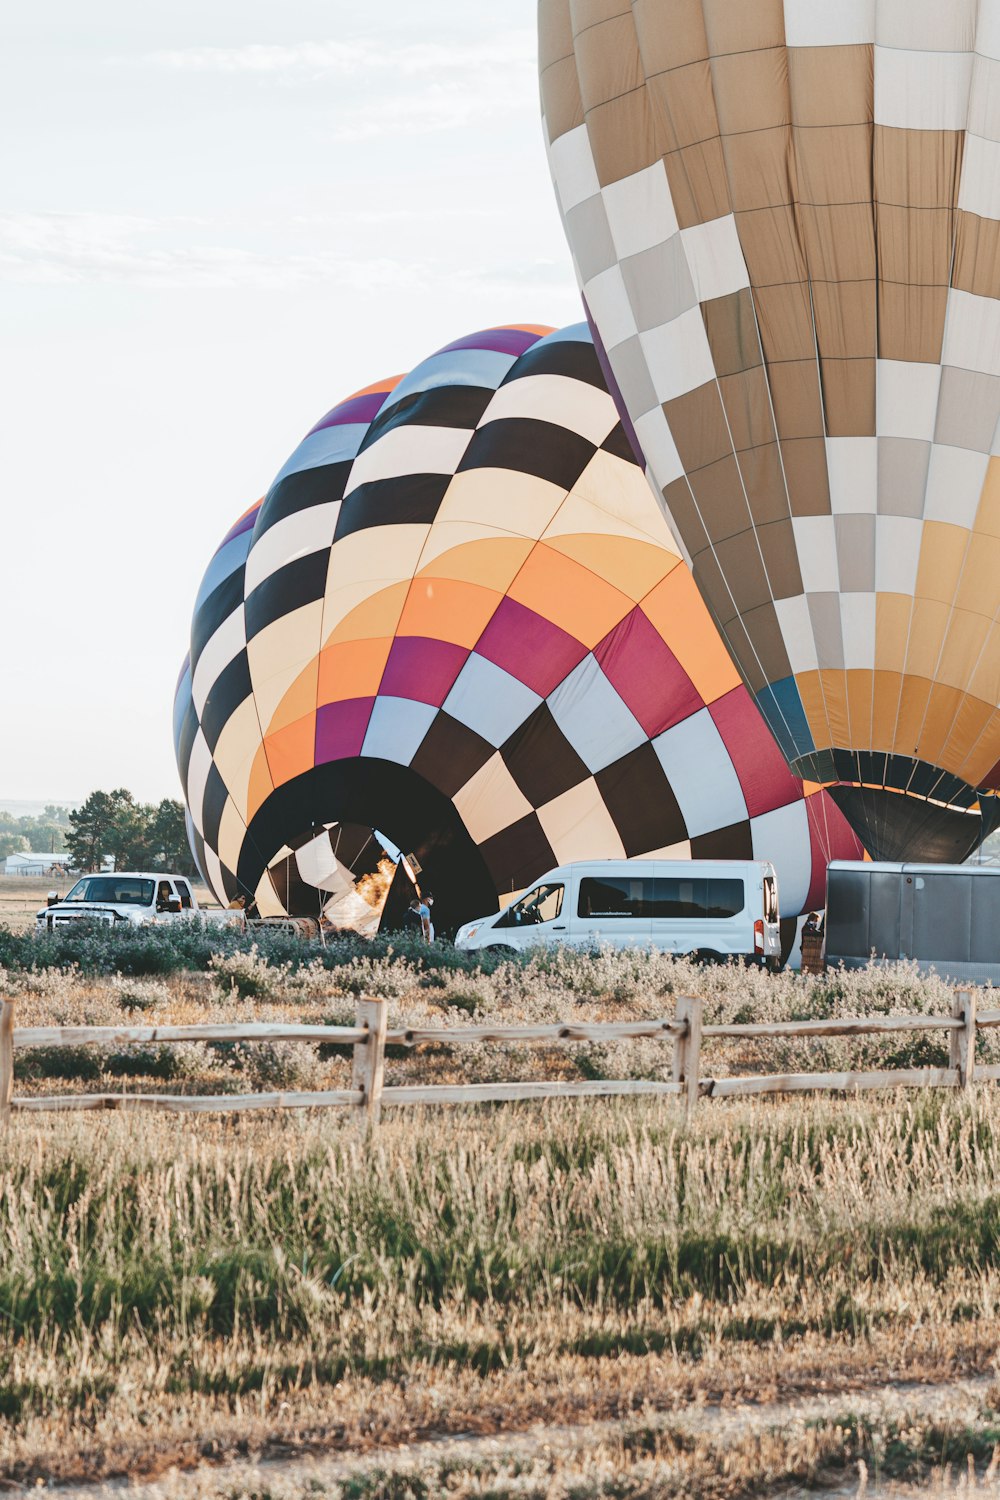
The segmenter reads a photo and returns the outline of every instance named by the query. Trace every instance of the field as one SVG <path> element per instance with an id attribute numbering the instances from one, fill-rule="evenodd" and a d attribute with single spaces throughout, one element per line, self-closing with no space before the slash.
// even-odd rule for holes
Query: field
<path id="1" fill-rule="evenodd" d="M 35 912 L 44 905 L 48 891 L 56 889 L 64 894 L 72 882 L 71 877 L 61 876 L 27 877 L 0 875 L 0 922 L 17 930 L 24 930 L 33 925 Z"/>
<path id="2" fill-rule="evenodd" d="M 393 1113 L 371 1141 L 336 1116 L 278 1115 L 270 1118 L 16 1117 L 0 1145 L 0 1481 L 16 1485 L 207 1469 L 165 1481 L 170 1493 L 394 1499 L 411 1496 L 747 1496 L 813 1486 L 854 1494 L 862 1479 L 923 1482 L 951 1466 L 984 1485 L 1000 1428 L 994 1361 L 1000 1344 L 1000 1121 L 990 1086 L 959 1096 L 925 1093 L 755 1104 L 711 1101 L 687 1124 L 673 1102 L 626 1101 Z M 0 931 L 1 979 L 23 1022 L 351 1017 L 356 994 L 386 994 L 395 1017 L 415 1020 L 615 1018 L 669 1014 L 674 994 L 703 991 L 709 1020 L 948 1010 L 945 987 L 904 969 L 811 979 L 690 966 L 650 955 L 545 955 L 485 972 L 448 950 L 351 941 L 315 952 L 279 939 L 247 952 L 228 934 L 219 954 L 162 934 L 137 934 L 113 952 L 105 933 L 39 946 Z M 344 1079 L 349 1061 L 333 1047 L 228 1045 L 103 1051 L 82 1048 L 20 1055 L 17 1092 L 306 1086 Z M 658 1042 L 396 1050 L 386 1081 L 548 1076 L 661 1076 L 670 1059 Z M 711 1072 L 941 1061 L 941 1038 L 920 1034 L 897 1038 L 705 1045 Z"/>

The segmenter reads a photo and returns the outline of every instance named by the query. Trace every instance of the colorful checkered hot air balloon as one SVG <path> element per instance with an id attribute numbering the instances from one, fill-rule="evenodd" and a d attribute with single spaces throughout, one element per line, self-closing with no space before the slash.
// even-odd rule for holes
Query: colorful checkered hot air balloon
<path id="1" fill-rule="evenodd" d="M 279 473 L 265 498 L 235 524 L 212 559 L 197 599 L 191 646 L 176 698 L 176 750 L 198 864 L 220 900 L 242 893 L 264 914 L 316 915 L 327 887 L 308 872 L 329 863 L 334 826 L 372 827 L 419 860 L 442 927 L 497 909 L 497 900 L 565 860 L 623 856 L 767 857 L 777 865 L 785 917 L 822 903 L 827 858 L 861 856 L 860 845 L 825 792 L 794 780 L 708 616 L 627 441 L 585 324 L 554 332 L 528 327 L 493 328 L 448 345 L 401 379 L 383 382 L 344 401 L 317 423 Z M 289 856 L 306 848 L 310 854 L 288 882 Z"/>
<path id="2" fill-rule="evenodd" d="M 994 0 L 630 0 L 539 0 L 540 66 L 545 131 L 560 208 L 587 306 L 605 349 L 614 384 L 703 597 L 793 771 L 835 785 L 831 792 L 876 858 L 964 859 L 996 818 L 1000 750 L 1000 8 Z"/>

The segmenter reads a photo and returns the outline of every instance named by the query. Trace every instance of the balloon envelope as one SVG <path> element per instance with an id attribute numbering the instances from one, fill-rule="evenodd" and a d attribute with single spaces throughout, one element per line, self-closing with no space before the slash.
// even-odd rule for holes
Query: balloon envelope
<path id="1" fill-rule="evenodd" d="M 498 899 L 566 860 L 647 855 L 772 858 L 778 868 L 783 916 L 822 904 L 827 858 L 861 856 L 861 847 L 826 794 L 793 778 L 719 639 L 625 436 L 585 324 L 555 332 L 520 327 L 485 330 L 444 348 L 407 375 L 352 396 L 318 422 L 280 472 L 265 499 L 237 521 L 210 562 L 195 608 L 190 657 L 177 688 L 176 750 L 200 868 L 219 897 L 245 892 L 264 914 L 315 915 L 324 897 L 316 850 L 329 860 L 331 824 L 374 827 L 422 866 L 421 885 L 435 891 L 435 920 L 442 928 L 496 909 Z"/>
<path id="2" fill-rule="evenodd" d="M 607 354 L 612 381 L 704 600 L 792 768 L 804 778 L 838 784 L 834 794 L 876 857 L 964 858 L 992 821 L 1000 778 L 1000 92 L 1000 6 L 965 0 L 939 7 L 892 0 L 633 0 L 540 0 L 540 66 L 545 129 L 557 195 L 587 307 Z"/>

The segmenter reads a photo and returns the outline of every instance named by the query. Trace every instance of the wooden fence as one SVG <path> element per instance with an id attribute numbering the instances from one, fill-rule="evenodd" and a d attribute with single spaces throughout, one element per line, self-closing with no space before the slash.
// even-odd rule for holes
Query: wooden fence
<path id="1" fill-rule="evenodd" d="M 389 1031 L 385 1000 L 358 1000 L 354 1026 L 272 1023 L 216 1025 L 14 1027 L 15 1002 L 0 999 L 0 1126 L 6 1125 L 13 1111 L 24 1112 L 145 1108 L 176 1112 L 229 1112 L 291 1108 L 348 1107 L 366 1126 L 376 1125 L 383 1107 L 422 1104 L 445 1105 L 544 1099 L 622 1096 L 680 1096 L 689 1115 L 699 1099 L 794 1092 L 847 1092 L 903 1086 L 965 1088 L 974 1080 L 1000 1080 L 1000 1065 L 975 1067 L 977 1030 L 1000 1027 L 1000 1010 L 977 1011 L 975 990 L 956 991 L 950 1016 L 892 1015 L 769 1023 L 702 1025 L 702 999 L 678 996 L 672 1018 L 616 1023 L 558 1023 L 546 1025 L 412 1027 Z M 149 1045 L 188 1042 L 301 1041 L 352 1046 L 352 1083 L 348 1089 L 197 1096 L 131 1093 L 14 1097 L 14 1053 L 21 1048 L 90 1045 Z M 458 1045 L 495 1042 L 554 1043 L 640 1039 L 656 1039 L 672 1046 L 672 1077 L 668 1080 L 605 1080 L 384 1086 L 386 1045 L 414 1047 L 427 1043 Z M 949 1066 L 861 1072 L 815 1072 L 714 1078 L 701 1076 L 701 1042 L 713 1038 L 777 1039 L 863 1036 L 942 1031 L 949 1035 Z"/>

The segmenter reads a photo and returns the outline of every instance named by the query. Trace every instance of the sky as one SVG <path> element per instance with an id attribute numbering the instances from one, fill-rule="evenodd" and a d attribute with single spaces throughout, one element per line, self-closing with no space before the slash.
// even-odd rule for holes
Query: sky
<path id="1" fill-rule="evenodd" d="M 366 9 L 337 0 L 90 0 L 35 0 L 0 19 L 0 130 L 7 145 L 0 168 L 0 455 L 3 477 L 0 594 L 8 648 L 0 654 L 0 799 L 82 800 L 92 789 L 126 786 L 145 801 L 181 795 L 169 729 L 174 685 L 187 646 L 193 600 L 211 553 L 232 522 L 261 494 L 313 421 L 350 392 L 409 367 L 452 339 L 493 324 L 578 322 L 580 303 L 546 165 L 539 121 L 533 0 L 488 7 L 461 0 L 389 0 Z"/>

